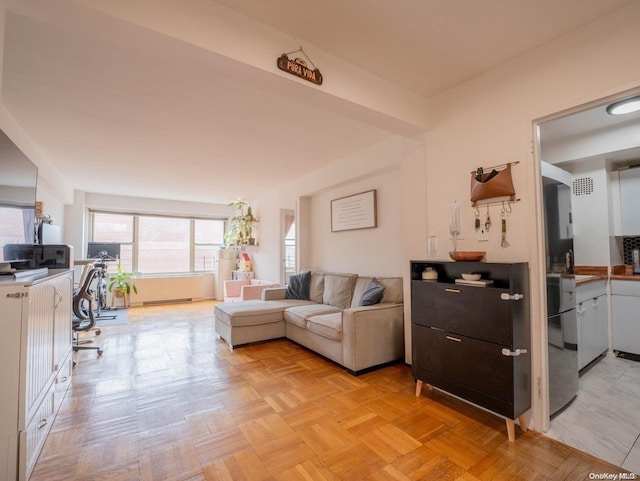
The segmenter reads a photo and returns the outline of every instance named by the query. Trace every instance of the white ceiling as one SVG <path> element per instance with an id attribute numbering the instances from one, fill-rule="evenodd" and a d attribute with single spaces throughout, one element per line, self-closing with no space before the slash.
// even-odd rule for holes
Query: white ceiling
<path id="1" fill-rule="evenodd" d="M 350 117 L 285 96 L 278 77 L 257 74 L 249 81 L 238 62 L 164 34 L 91 9 L 71 0 L 55 1 L 56 16 L 42 13 L 51 7 L 50 0 L 8 0 L 1 99 L 2 104 L 74 189 L 169 199 L 225 203 L 236 197 L 252 198 L 293 179 L 381 141 L 391 135 L 374 122 Z M 379 0 L 221 0 L 217 3 L 301 40 L 300 44 L 311 45 L 426 97 L 472 78 L 626 4 L 633 0 L 501 0 L 485 1 L 397 0 L 390 2 Z M 179 2 L 185 8 L 211 0 L 189 1 L 167 0 L 156 5 Z M 134 8 L 137 1 L 124 2 Z"/>

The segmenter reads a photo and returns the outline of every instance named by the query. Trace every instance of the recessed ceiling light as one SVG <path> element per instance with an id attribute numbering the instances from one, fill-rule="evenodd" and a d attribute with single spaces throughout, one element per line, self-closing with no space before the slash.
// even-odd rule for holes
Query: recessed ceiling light
<path id="1" fill-rule="evenodd" d="M 618 115 L 630 113 L 635 112 L 640 110 L 640 95 L 633 97 L 612 103 L 606 109 L 607 113 L 611 115 Z"/>

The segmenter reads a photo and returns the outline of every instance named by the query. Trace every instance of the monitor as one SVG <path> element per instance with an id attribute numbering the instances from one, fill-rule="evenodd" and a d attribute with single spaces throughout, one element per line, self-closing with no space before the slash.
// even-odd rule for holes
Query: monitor
<path id="1" fill-rule="evenodd" d="M 120 255 L 120 243 L 109 243 L 89 242 L 87 250 L 87 258 L 92 259 L 105 257 L 115 259 L 119 259 Z"/>

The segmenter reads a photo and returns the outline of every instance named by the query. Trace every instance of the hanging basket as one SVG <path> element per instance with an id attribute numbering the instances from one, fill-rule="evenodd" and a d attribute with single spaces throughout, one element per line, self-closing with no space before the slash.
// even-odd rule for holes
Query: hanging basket
<path id="1" fill-rule="evenodd" d="M 511 170 L 511 164 L 507 164 L 505 168 L 501 170 L 492 169 L 490 172 L 484 174 L 483 169 L 471 173 L 470 199 L 474 203 L 481 200 L 485 200 L 500 197 L 509 197 L 512 202 L 515 198 L 515 190 L 513 184 Z"/>

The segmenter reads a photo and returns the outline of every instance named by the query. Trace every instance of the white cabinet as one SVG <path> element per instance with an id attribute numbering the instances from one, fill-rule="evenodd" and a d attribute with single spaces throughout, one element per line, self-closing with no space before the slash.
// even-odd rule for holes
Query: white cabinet
<path id="1" fill-rule="evenodd" d="M 612 317 L 613 349 L 617 354 L 624 353 L 628 353 L 636 355 L 640 355 L 640 318 L 638 314 L 640 311 L 640 281 L 630 280 L 612 280 L 611 288 L 612 292 Z"/>
<path id="2" fill-rule="evenodd" d="M 608 315 L 606 291 L 606 280 L 599 280 L 576 286 L 576 292 L 578 329 L 579 333 L 578 340 L 578 366 L 580 370 L 596 359 L 608 349 Z"/>
<path id="3" fill-rule="evenodd" d="M 2 315 L 2 335 L 0 339 L 0 362 L 3 367 L 0 377 L 3 388 L 0 395 L 0 480 L 24 480 L 28 479 L 53 422 L 55 415 L 70 384 L 72 359 L 71 305 L 73 284 L 72 271 L 66 270 L 61 273 L 31 282 L 27 280 L 22 282 L 8 281 L 0 282 L 0 311 Z"/>
<path id="4" fill-rule="evenodd" d="M 620 202 L 621 224 L 622 235 L 640 235 L 640 215 L 638 215 L 638 205 L 640 205 L 640 168 L 630 168 L 632 169 L 623 170 L 619 172 L 620 182 Z"/>

